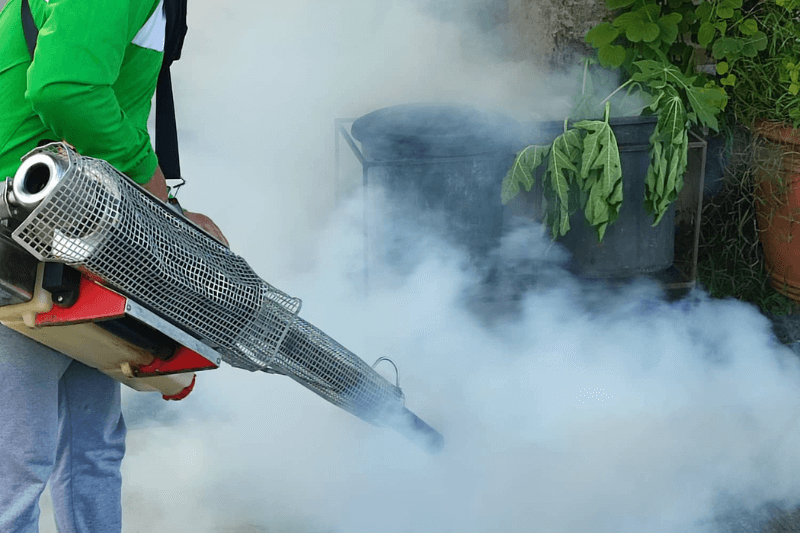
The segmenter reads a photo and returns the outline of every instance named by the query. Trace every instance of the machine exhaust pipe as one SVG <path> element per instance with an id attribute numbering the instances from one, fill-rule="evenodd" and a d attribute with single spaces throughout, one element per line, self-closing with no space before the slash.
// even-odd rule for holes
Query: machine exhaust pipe
<path id="1" fill-rule="evenodd" d="M 0 220 L 11 219 L 21 220 L 40 204 L 53 190 L 65 175 L 69 167 L 62 159 L 57 159 L 43 153 L 37 153 L 26 158 L 13 177 L 9 177 L 0 184 Z"/>

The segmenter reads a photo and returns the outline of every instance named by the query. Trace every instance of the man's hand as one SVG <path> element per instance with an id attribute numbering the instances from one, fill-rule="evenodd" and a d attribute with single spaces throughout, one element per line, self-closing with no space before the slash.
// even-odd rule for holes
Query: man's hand
<path id="1" fill-rule="evenodd" d="M 230 245 L 216 224 L 208 217 L 199 213 L 184 211 L 183 215 L 196 224 L 226 246 Z M 152 178 L 142 186 L 148 191 L 166 203 L 169 195 L 164 175 L 159 165 Z"/>
<path id="2" fill-rule="evenodd" d="M 213 237 L 225 245 L 226 246 L 230 245 L 218 227 L 210 218 L 203 214 L 186 211 L 184 211 L 184 216 L 199 226 L 207 232 Z"/>

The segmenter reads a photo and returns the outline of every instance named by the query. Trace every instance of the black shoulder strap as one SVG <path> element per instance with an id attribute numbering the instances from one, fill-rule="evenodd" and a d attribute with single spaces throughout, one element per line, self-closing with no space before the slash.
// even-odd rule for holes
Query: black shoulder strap
<path id="1" fill-rule="evenodd" d="M 33 58 L 35 48 L 38 35 L 38 29 L 33 20 L 28 0 L 22 0 L 21 13 L 23 31 L 26 42 L 31 58 Z"/>
<path id="2" fill-rule="evenodd" d="M 155 124 L 156 134 L 155 149 L 162 172 L 167 180 L 180 180 L 175 189 L 184 183 L 181 173 L 176 120 L 170 70 L 168 65 L 164 64 L 159 74 L 156 93 Z"/>
<path id="3" fill-rule="evenodd" d="M 176 190 L 184 181 L 181 175 L 173 93 L 169 68 L 173 61 L 179 59 L 187 29 L 186 20 L 187 0 L 164 0 L 164 7 L 166 18 L 166 28 L 164 58 L 157 84 L 156 105 L 156 151 L 162 171 L 167 179 L 181 181 L 175 188 Z M 39 29 L 35 25 L 30 9 L 29 0 L 22 0 L 21 14 L 23 31 L 29 52 L 33 59 Z"/>
<path id="4" fill-rule="evenodd" d="M 166 17 L 166 30 L 163 65 L 158 78 L 156 101 L 156 151 L 162 171 L 168 180 L 180 180 L 173 190 L 177 190 L 184 182 L 181 174 L 176 120 L 170 70 L 172 62 L 179 59 L 187 29 L 186 18 L 187 0 L 164 0 L 164 9 Z"/>

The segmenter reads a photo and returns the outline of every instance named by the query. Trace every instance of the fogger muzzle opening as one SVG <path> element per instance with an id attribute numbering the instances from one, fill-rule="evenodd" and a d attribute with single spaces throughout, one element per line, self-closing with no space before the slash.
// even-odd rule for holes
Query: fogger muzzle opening
<path id="1" fill-rule="evenodd" d="M 41 153 L 27 158 L 22 164 L 14 176 L 11 194 L 10 203 L 28 211 L 34 209 L 48 196 L 63 177 L 67 170 L 60 160 Z"/>

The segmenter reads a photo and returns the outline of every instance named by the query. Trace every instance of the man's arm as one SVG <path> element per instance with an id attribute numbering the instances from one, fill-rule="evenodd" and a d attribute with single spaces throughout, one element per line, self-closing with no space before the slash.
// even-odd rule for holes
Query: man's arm
<path id="1" fill-rule="evenodd" d="M 131 38 L 130 17 L 144 19 L 143 7 L 147 5 L 147 0 L 49 0 L 49 15 L 40 28 L 34 59 L 28 71 L 28 89 L 26 96 L 43 123 L 59 138 L 71 144 L 82 154 L 106 160 L 163 201 L 167 201 L 167 187 L 145 126 L 138 127 L 122 110 L 112 87 L 119 74 L 125 52 Z M 217 226 L 206 216 L 187 211 L 186 216 L 227 246 L 227 241 Z M 155 83 L 155 77 L 141 83 Z"/>
<path id="2" fill-rule="evenodd" d="M 126 49 L 132 39 L 130 34 L 138 19 L 143 23 L 152 0 L 51 0 L 44 7 L 47 15 L 40 28 L 34 59 L 28 71 L 28 87 L 26 97 L 43 122 L 57 137 L 71 143 L 81 154 L 104 159 L 139 183 L 146 183 L 156 171 L 157 160 L 144 124 L 137 124 L 123 112 L 112 87 L 119 75 Z M 157 67 L 154 72 L 146 75 L 142 82 L 154 85 Z"/>
<path id="3" fill-rule="evenodd" d="M 157 166 L 152 178 L 141 186 L 147 190 L 162 201 L 166 202 L 168 198 L 168 190 L 163 172 L 160 168 L 160 166 Z"/>

